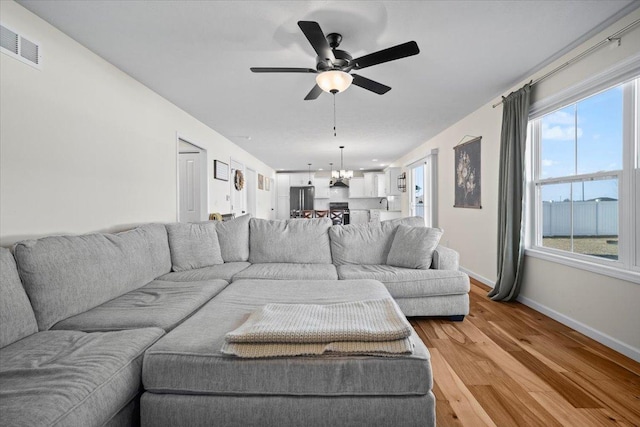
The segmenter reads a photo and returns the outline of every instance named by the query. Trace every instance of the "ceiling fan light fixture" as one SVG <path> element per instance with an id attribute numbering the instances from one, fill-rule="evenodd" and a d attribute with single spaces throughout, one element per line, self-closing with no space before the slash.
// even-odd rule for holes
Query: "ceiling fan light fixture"
<path id="1" fill-rule="evenodd" d="M 317 75 L 316 82 L 323 91 L 330 93 L 337 93 L 342 92 L 350 86 L 353 80 L 353 76 L 345 72 L 338 70 L 331 70 L 329 71 L 325 71 Z"/>

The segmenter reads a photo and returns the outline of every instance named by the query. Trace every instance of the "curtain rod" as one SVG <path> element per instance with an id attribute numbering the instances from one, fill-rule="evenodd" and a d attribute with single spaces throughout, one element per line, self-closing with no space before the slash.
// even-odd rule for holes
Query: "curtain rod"
<path id="1" fill-rule="evenodd" d="M 604 45 L 613 42 L 617 42 L 619 46 L 621 42 L 620 36 L 640 23 L 640 19 L 634 21 L 625 27 L 591 47 L 557 67 L 540 77 L 532 81 L 530 84 L 532 86 L 544 80 L 583 58 L 598 49 Z M 501 101 L 491 106 L 495 108 L 504 102 L 505 97 L 503 96 Z"/>

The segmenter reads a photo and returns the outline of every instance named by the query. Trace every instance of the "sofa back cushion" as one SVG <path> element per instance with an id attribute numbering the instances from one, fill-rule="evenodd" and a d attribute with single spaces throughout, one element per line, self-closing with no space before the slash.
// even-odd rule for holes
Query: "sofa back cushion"
<path id="1" fill-rule="evenodd" d="M 251 215 L 247 214 L 228 221 L 216 221 L 215 224 L 221 251 L 222 259 L 226 262 L 246 262 L 249 258 L 249 224 Z"/>
<path id="2" fill-rule="evenodd" d="M 210 222 L 192 223 L 177 223 L 167 224 L 167 228 L 171 257 L 173 271 L 183 271 L 223 264 L 224 262 L 222 256 L 215 222 L 209 221 Z"/>
<path id="3" fill-rule="evenodd" d="M 249 263 L 295 263 L 328 264 L 332 262 L 328 231 L 332 223 L 328 218 L 313 219 L 273 220 L 267 220 L 251 218 L 250 223 L 250 248 Z"/>
<path id="4" fill-rule="evenodd" d="M 431 268 L 433 253 L 439 242 L 443 232 L 440 228 L 416 227 L 412 227 L 404 225 L 398 225 L 388 256 L 386 264 L 392 266 L 425 270 Z"/>
<path id="5" fill-rule="evenodd" d="M 16 265 L 14 258 L 9 249 L 5 248 L 0 248 L 0 348 L 4 347 L 34 333 L 38 332 L 38 328 L 34 313 L 19 277 Z"/>
<path id="6" fill-rule="evenodd" d="M 331 242 L 331 249 L 334 265 L 352 264 L 367 265 L 382 265 L 386 264 L 391 245 L 398 225 L 419 226 L 424 225 L 423 219 L 418 217 L 410 217 L 378 222 L 374 222 L 363 224 L 337 225 L 331 227 L 329 234 Z"/>
<path id="7" fill-rule="evenodd" d="M 166 228 L 160 224 L 148 224 L 129 231 L 116 234 L 94 234 L 78 236 L 55 236 L 20 242 L 16 244 L 14 252 L 21 278 L 34 310 L 39 329 L 46 330 L 59 321 L 83 312 L 146 284 L 155 278 L 170 271 L 171 263 Z"/>

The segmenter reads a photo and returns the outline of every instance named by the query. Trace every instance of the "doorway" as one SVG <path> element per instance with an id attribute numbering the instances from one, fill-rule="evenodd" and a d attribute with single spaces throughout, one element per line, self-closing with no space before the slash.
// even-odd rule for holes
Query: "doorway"
<path id="1" fill-rule="evenodd" d="M 247 184 L 246 179 L 244 176 L 244 164 L 231 158 L 230 163 L 231 171 L 230 180 L 231 190 L 230 188 L 231 197 L 231 213 L 237 217 L 246 213 L 247 196 L 246 191 Z M 236 182 L 237 170 L 244 178 L 244 181 L 242 187 L 238 189 Z"/>
<path id="2" fill-rule="evenodd" d="M 411 167 L 411 195 L 410 204 L 411 216 L 416 216 L 425 218 L 425 213 L 424 207 L 426 183 L 425 181 L 426 159 L 422 159 Z M 428 225 L 425 219 L 425 225 Z"/>
<path id="3" fill-rule="evenodd" d="M 410 212 L 412 216 L 418 216 L 424 219 L 425 226 L 432 227 L 437 227 L 438 220 L 437 215 L 437 149 L 433 149 L 429 155 L 409 165 L 410 173 Z"/>
<path id="4" fill-rule="evenodd" d="M 207 200 L 206 161 L 207 155 L 205 150 L 180 138 L 179 137 L 178 142 L 178 222 L 198 222 L 204 220 L 206 216 Z"/>

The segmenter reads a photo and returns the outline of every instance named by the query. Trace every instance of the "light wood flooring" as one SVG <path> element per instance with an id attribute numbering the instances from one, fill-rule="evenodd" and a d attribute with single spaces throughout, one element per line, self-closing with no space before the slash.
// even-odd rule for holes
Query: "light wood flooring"
<path id="1" fill-rule="evenodd" d="M 411 322 L 431 353 L 436 401 L 437 425 L 441 427 L 450 426 L 636 426 L 640 426 L 640 364 L 553 320 L 519 303 L 496 303 L 485 297 L 489 288 L 472 279 L 470 315 L 460 322 L 431 318 L 411 318 Z"/>

